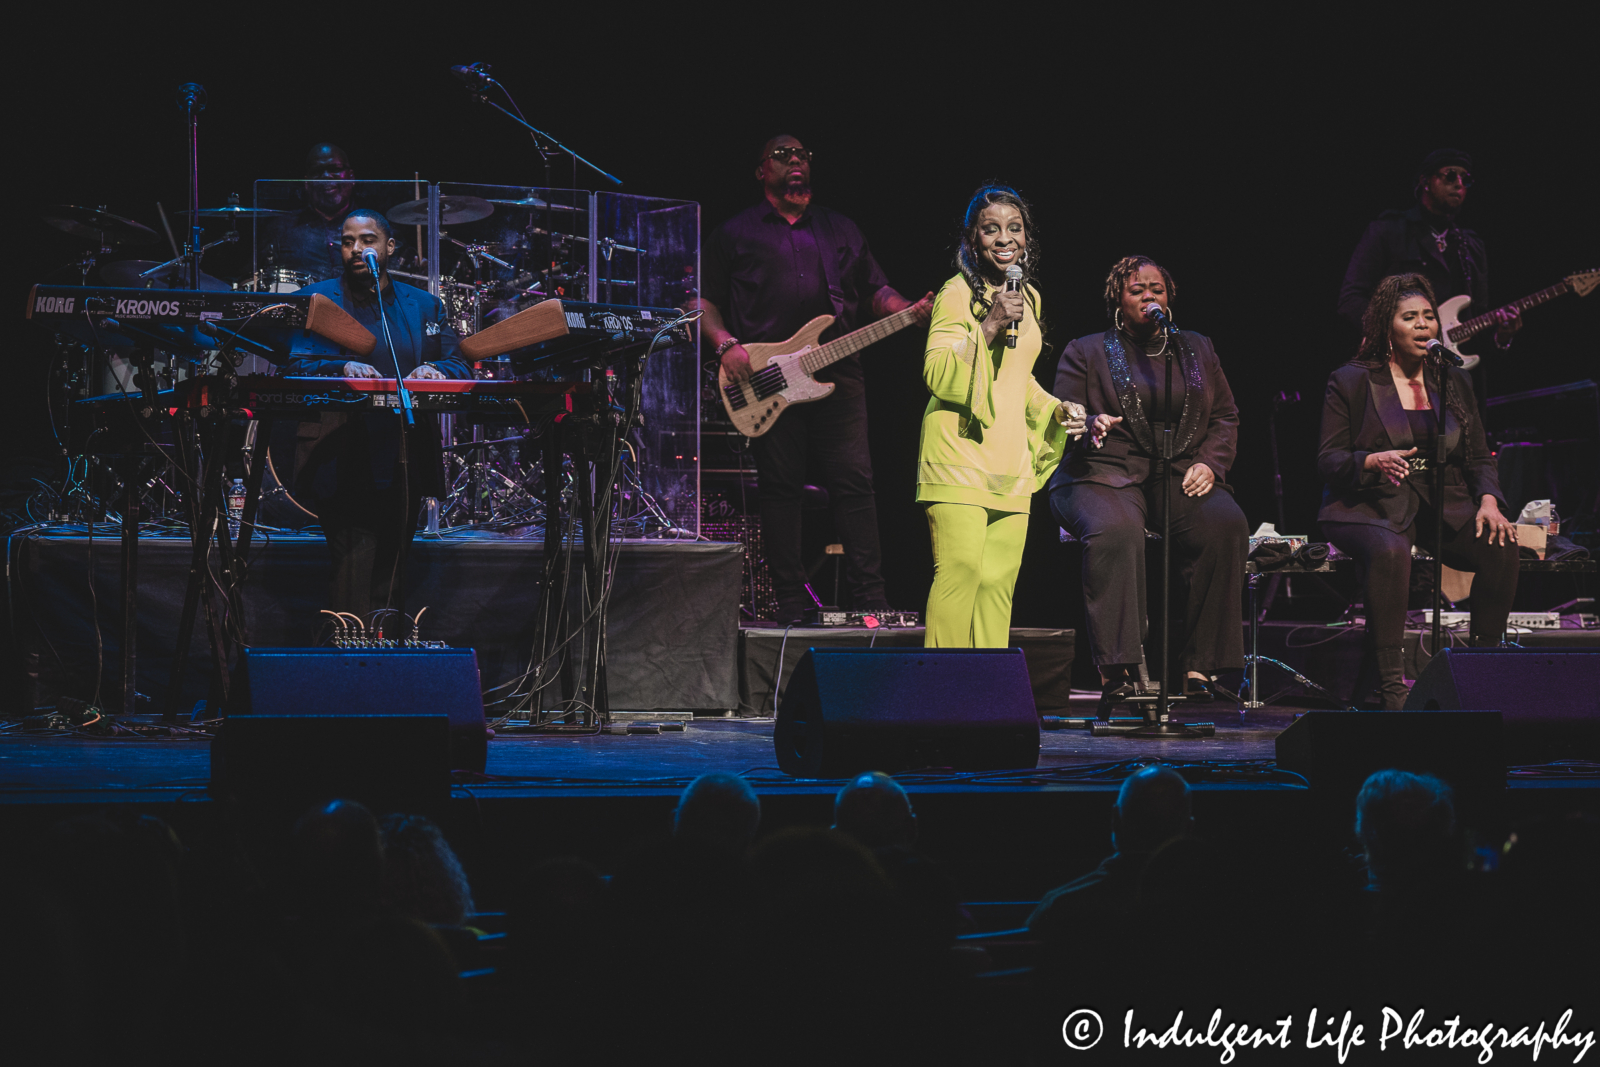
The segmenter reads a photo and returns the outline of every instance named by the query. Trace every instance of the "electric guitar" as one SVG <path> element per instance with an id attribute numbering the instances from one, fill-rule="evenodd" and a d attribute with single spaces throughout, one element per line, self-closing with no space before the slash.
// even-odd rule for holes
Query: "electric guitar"
<path id="1" fill-rule="evenodd" d="M 731 381 L 722 367 L 718 368 L 718 382 L 725 409 L 734 426 L 747 437 L 757 437 L 768 431 L 787 405 L 823 399 L 832 393 L 835 384 L 815 380 L 815 372 L 917 322 L 914 305 L 824 344 L 819 344 L 820 334 L 835 322 L 832 315 L 817 316 L 784 342 L 750 344 L 744 346 L 749 355 L 752 372 L 747 381 Z"/>
<path id="2" fill-rule="evenodd" d="M 1471 369 L 1479 363 L 1479 356 L 1461 353 L 1458 346 L 1474 336 L 1496 325 L 1492 312 L 1463 320 L 1462 316 L 1470 304 L 1470 297 L 1462 295 L 1445 300 L 1438 308 L 1440 323 L 1440 338 L 1444 345 L 1463 359 L 1463 369 Z M 1503 306 L 1516 309 L 1519 313 L 1570 291 L 1583 298 L 1600 285 L 1600 271 L 1589 271 L 1567 276 L 1562 282 Z"/>

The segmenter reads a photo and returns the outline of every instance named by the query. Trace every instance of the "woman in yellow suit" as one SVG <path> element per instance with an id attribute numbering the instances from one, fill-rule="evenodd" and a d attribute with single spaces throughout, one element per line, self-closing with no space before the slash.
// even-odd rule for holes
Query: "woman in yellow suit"
<path id="1" fill-rule="evenodd" d="M 926 506 L 936 571 L 925 614 L 927 647 L 1007 647 L 1013 595 L 1027 533 L 1031 496 L 1047 483 L 1071 437 L 1081 436 L 1086 426 L 1083 406 L 1057 400 L 1038 384 L 1031 373 L 1042 348 L 1038 292 L 1027 282 L 1039 260 L 1029 206 L 1012 188 L 988 184 L 978 190 L 967 207 L 957 260 L 958 272 L 936 296 L 924 362 L 924 379 L 932 395 L 921 428 L 917 497 Z M 1007 291 L 1007 271 L 1020 268 L 1020 284 Z M 1007 337 L 1007 327 L 1016 324 L 1014 346 Z"/>

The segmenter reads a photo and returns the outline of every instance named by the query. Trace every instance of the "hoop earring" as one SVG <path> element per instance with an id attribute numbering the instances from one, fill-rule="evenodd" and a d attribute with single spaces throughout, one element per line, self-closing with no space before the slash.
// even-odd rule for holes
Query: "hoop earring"
<path id="1" fill-rule="evenodd" d="M 1021 263 L 1026 264 L 1029 262 L 1029 252 L 1025 248 L 1020 257 Z"/>
<path id="2" fill-rule="evenodd" d="M 1114 310 L 1114 326 L 1116 330 L 1121 331 L 1122 329 L 1122 325 L 1120 315 L 1120 307 Z"/>
<path id="3" fill-rule="evenodd" d="M 1164 310 L 1168 321 L 1168 323 L 1175 326 L 1175 319 L 1169 307 Z"/>

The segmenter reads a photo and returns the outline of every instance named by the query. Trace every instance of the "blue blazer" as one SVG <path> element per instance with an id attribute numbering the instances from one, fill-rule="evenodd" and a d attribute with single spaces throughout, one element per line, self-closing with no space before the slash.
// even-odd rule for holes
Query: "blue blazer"
<path id="1" fill-rule="evenodd" d="M 416 287 L 393 281 L 381 304 L 388 326 L 387 340 L 376 302 L 356 303 L 342 277 L 319 282 L 298 291 L 302 296 L 320 293 L 335 301 L 378 338 L 378 346 L 370 356 L 359 356 L 317 335 L 300 330 L 291 345 L 291 358 L 282 371 L 285 375 L 342 377 L 347 361 L 367 362 L 386 377 L 408 374 L 423 363 L 431 363 L 449 378 L 471 378 L 471 367 L 457 355 L 459 339 L 438 298 Z M 371 522 L 375 492 L 399 482 L 400 418 L 394 411 L 329 412 L 303 417 L 297 430 L 293 482 L 296 495 L 309 499 L 325 525 Z M 437 419 L 429 413 L 418 413 L 414 430 L 408 434 L 406 481 L 410 497 L 441 496 L 445 490 L 441 444 Z"/>

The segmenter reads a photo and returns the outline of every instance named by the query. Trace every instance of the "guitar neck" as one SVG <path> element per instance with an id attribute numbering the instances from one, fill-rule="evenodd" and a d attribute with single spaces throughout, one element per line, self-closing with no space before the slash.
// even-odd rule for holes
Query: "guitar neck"
<path id="1" fill-rule="evenodd" d="M 827 343 L 805 354 L 800 361 L 802 369 L 807 373 L 811 374 L 887 337 L 912 324 L 916 318 L 914 307 L 908 307 L 900 311 Z"/>
<path id="2" fill-rule="evenodd" d="M 1453 342 L 1460 343 L 1495 325 L 1494 312 L 1489 312 L 1461 322 L 1449 331 L 1449 339 Z M 1516 309 L 1518 313 L 1546 302 L 1571 290 L 1571 284 L 1564 280 L 1545 289 L 1503 306 Z"/>

